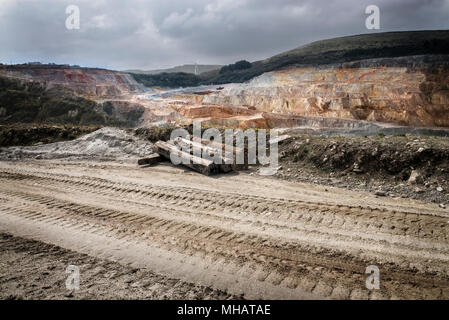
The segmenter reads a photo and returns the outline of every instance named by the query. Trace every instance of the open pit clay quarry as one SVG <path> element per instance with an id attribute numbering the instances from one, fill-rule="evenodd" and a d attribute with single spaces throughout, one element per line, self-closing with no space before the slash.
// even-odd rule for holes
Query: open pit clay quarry
<path id="1" fill-rule="evenodd" d="M 0 77 L 26 86 L 36 82 L 45 90 L 92 101 L 96 113 L 126 122 L 126 126 L 116 127 L 105 122 L 102 128 L 86 134 L 63 135 L 56 143 L 46 131 L 61 124 L 46 124 L 46 129 L 31 123 L 19 129 L 7 121 L 10 110 L 0 103 L 0 117 L 5 119 L 0 138 L 0 293 L 2 299 L 408 299 L 449 299 L 449 56 L 438 54 L 399 55 L 323 63 L 289 65 L 262 73 L 242 83 L 206 84 L 199 87 L 177 88 L 146 87 L 124 72 L 53 65 L 32 65 L 0 66 Z M 169 162 L 139 166 L 136 161 L 153 154 L 157 140 L 169 140 L 171 127 L 188 127 L 195 120 L 201 120 L 204 126 L 222 128 L 253 128 L 277 130 L 282 137 L 279 143 L 279 165 L 272 176 L 264 176 L 261 165 L 250 165 L 248 169 L 208 176 Z M 67 265 L 77 265 L 80 270 L 80 289 L 71 291 L 65 287 Z M 380 288 L 372 290 L 366 287 L 367 266 L 377 266 L 380 271 Z M 75 107 L 64 114 L 68 119 L 82 112 Z"/>

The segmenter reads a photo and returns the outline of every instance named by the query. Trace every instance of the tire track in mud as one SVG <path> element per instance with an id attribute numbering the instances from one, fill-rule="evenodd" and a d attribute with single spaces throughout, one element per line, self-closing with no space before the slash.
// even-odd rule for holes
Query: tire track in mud
<path id="1" fill-rule="evenodd" d="M 447 216 L 426 215 L 360 206 L 329 205 L 325 203 L 272 199 L 261 197 L 245 196 L 207 191 L 199 189 L 141 185 L 134 184 L 120 185 L 106 180 L 87 177 L 75 178 L 69 176 L 41 175 L 17 173 L 4 173 L 3 174 L 19 180 L 24 179 L 41 180 L 46 186 L 50 186 L 56 182 L 62 183 L 72 190 L 98 193 L 104 195 L 111 195 L 111 191 L 116 192 L 121 196 L 131 196 L 135 199 L 166 201 L 170 207 L 177 205 L 179 209 L 186 207 L 186 203 L 192 204 L 194 209 L 211 211 L 217 209 L 248 216 L 260 216 L 275 221 L 281 220 L 296 221 L 331 226 L 337 226 L 344 229 L 357 230 L 361 227 L 369 229 L 376 229 L 383 234 L 402 235 L 443 240 L 449 240 L 449 227 L 447 223 Z M 217 203 L 217 197 L 221 199 Z"/>
<path id="2" fill-rule="evenodd" d="M 240 297 L 231 296 L 225 292 L 219 291 L 151 273 L 147 270 L 139 269 L 117 263 L 95 258 L 56 246 L 32 240 L 12 236 L 8 234 L 0 233 L 0 255 L 2 263 L 0 267 L 0 299 L 140 299 L 235 299 Z M 81 276 L 80 290 L 70 292 L 66 287 L 65 282 L 67 275 L 65 271 L 68 264 L 74 264 L 80 268 Z"/>
<path id="3" fill-rule="evenodd" d="M 215 192 L 201 189 L 120 183 L 104 179 L 56 174 L 3 170 L 0 174 L 0 211 L 39 223 L 52 224 L 125 240 L 148 242 L 163 250 L 206 261 L 212 269 L 278 287 L 304 290 L 321 297 L 339 298 L 447 298 L 449 283 L 448 262 L 447 217 L 357 206 L 344 206 Z M 365 289 L 365 267 L 373 263 L 380 267 L 382 279 L 380 292 Z M 369 255 L 356 252 L 369 249 L 371 245 L 375 250 Z M 425 259 L 434 260 L 430 267 L 425 263 Z M 342 249 L 336 249 L 341 243 Z"/>

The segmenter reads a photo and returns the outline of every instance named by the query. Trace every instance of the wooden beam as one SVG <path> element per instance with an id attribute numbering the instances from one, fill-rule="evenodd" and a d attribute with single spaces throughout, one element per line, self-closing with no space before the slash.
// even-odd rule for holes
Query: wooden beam
<path id="1" fill-rule="evenodd" d="M 171 141 L 166 142 L 162 141 L 158 141 L 155 145 L 157 152 L 164 157 L 171 160 L 170 156 L 172 153 L 178 156 L 181 160 L 181 164 L 190 168 L 198 172 L 203 174 L 208 175 L 219 172 L 219 167 L 215 165 L 212 161 L 205 159 L 200 158 L 182 151 L 178 149 L 176 145 Z"/>
<path id="2" fill-rule="evenodd" d="M 237 147 L 232 145 L 233 159 L 231 160 L 226 158 L 225 150 L 226 144 L 215 141 L 201 139 L 201 144 L 208 147 L 212 149 L 222 149 L 222 163 L 227 165 L 223 167 L 223 172 L 228 172 L 234 170 L 241 170 L 248 169 L 248 164 L 247 155 L 244 148 Z M 243 154 L 244 164 L 237 164 L 236 161 L 238 154 Z M 193 140 L 193 136 L 188 134 L 187 139 L 182 139 L 189 141 L 188 139 Z"/>
<path id="3" fill-rule="evenodd" d="M 181 146 L 184 150 L 188 149 L 191 154 L 195 147 L 200 149 L 202 154 L 206 153 L 212 160 L 216 155 L 220 154 L 221 149 L 220 163 L 216 164 L 221 171 L 226 173 L 233 170 L 233 165 L 232 161 L 224 156 L 224 150 L 222 145 L 217 143 L 218 148 L 211 147 L 206 145 L 205 144 L 179 137 L 174 139 L 174 144 Z M 201 141 L 206 141 L 205 139 Z"/>
<path id="4" fill-rule="evenodd" d="M 154 153 L 145 158 L 143 158 L 138 160 L 138 165 L 152 165 L 156 163 L 158 163 L 164 160 L 159 154 L 155 153 Z"/>

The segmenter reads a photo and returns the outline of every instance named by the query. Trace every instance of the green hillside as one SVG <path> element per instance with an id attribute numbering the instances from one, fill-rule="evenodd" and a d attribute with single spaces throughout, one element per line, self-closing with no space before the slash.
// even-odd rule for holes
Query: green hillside
<path id="1" fill-rule="evenodd" d="M 431 31 L 412 31 L 366 34 L 317 41 L 260 61 L 252 62 L 251 67 L 246 69 L 223 72 L 216 70 L 192 77 L 192 81 L 188 83 L 193 86 L 200 84 L 218 84 L 247 81 L 266 72 L 298 66 L 306 67 L 337 63 L 341 63 L 359 60 L 377 58 L 395 57 L 430 54 L 449 54 L 449 30 L 435 30 Z M 142 83 L 154 83 L 155 87 L 164 85 L 151 75 L 146 75 L 136 80 Z M 173 87 L 179 86 L 175 79 L 182 74 L 172 73 L 170 79 Z"/>

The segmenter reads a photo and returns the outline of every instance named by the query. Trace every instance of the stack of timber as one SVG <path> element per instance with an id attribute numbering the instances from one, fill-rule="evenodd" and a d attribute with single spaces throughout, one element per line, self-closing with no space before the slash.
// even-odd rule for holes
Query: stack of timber
<path id="1" fill-rule="evenodd" d="M 169 160 L 177 159 L 179 163 L 205 175 L 209 175 L 222 172 L 226 173 L 235 170 L 241 170 L 247 168 L 247 163 L 241 164 L 237 164 L 236 158 L 240 153 L 245 162 L 245 158 L 244 149 L 231 146 L 227 147 L 223 144 L 215 141 L 203 140 L 202 139 L 194 140 L 192 136 L 188 136 L 184 138 L 178 137 L 173 140 L 156 142 L 155 147 L 157 154 Z M 226 154 L 226 151 L 232 151 L 232 154 Z"/>

